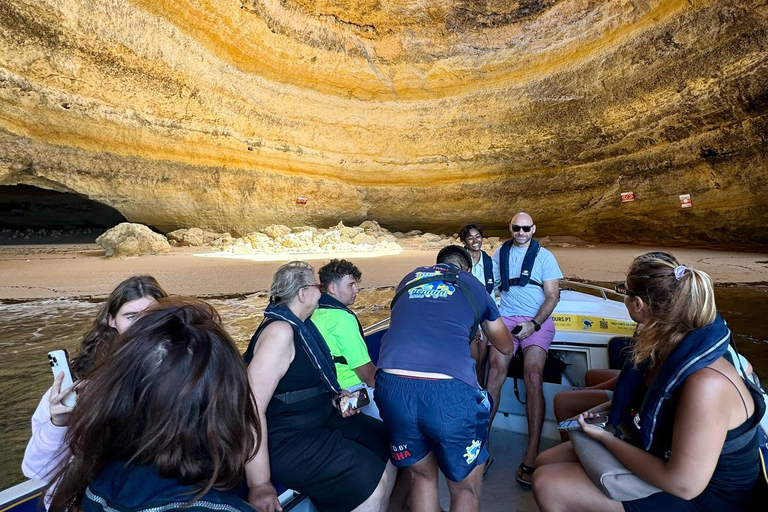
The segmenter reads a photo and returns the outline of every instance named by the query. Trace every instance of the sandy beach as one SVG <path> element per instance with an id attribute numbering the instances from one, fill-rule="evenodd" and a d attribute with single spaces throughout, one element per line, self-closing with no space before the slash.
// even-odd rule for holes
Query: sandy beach
<path id="1" fill-rule="evenodd" d="M 0 245 L 0 299 L 27 299 L 65 297 L 105 296 L 119 282 L 130 275 L 153 274 L 170 293 L 200 296 L 216 296 L 253 293 L 267 290 L 274 270 L 284 262 L 303 257 L 287 255 L 282 261 L 259 261 L 198 256 L 215 250 L 207 247 L 175 247 L 168 255 L 152 255 L 129 259 L 105 259 L 103 250 L 97 244 L 63 244 L 59 245 Z M 548 247 L 555 255 L 566 278 L 591 281 L 621 281 L 634 256 L 652 250 L 664 250 L 657 247 L 625 245 L 592 245 L 572 240 L 558 241 L 555 237 Z M 717 284 L 758 284 L 768 282 L 768 253 L 734 252 L 693 248 L 672 248 L 666 250 L 676 255 L 681 262 L 708 272 Z M 417 266 L 433 263 L 437 250 L 406 250 L 399 254 L 364 258 L 349 254 L 340 255 L 355 261 L 363 273 L 362 288 L 395 286 L 405 274 Z M 316 268 L 335 255 L 325 254 L 311 260 Z"/>

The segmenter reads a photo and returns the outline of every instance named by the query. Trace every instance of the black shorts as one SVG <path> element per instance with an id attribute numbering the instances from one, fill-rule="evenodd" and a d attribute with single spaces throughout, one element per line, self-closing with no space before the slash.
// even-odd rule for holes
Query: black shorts
<path id="1" fill-rule="evenodd" d="M 757 500 L 751 499 L 749 491 L 742 491 L 729 496 L 724 496 L 705 490 L 702 494 L 692 500 L 688 501 L 665 492 L 659 492 L 642 499 L 622 502 L 625 512 L 750 512 L 764 509 L 764 503 L 761 499 L 759 507 Z"/>
<path id="2" fill-rule="evenodd" d="M 388 435 L 382 422 L 362 414 L 344 419 L 333 409 L 328 407 L 329 414 L 322 414 L 318 422 L 318 414 L 313 412 L 300 419 L 295 417 L 290 421 L 268 422 L 268 438 L 272 480 L 309 496 L 321 512 L 349 512 L 367 500 L 377 487 L 389 458 Z"/>

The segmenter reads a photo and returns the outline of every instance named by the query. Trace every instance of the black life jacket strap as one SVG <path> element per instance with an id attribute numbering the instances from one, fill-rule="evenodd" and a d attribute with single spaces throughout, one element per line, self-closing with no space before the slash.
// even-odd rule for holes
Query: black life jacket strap
<path id="1" fill-rule="evenodd" d="M 520 278 L 519 277 L 515 278 L 509 279 L 508 283 L 510 287 L 513 286 L 519 286 L 520 284 Z M 528 280 L 528 284 L 532 284 L 540 287 L 543 288 L 543 284 L 539 282 L 532 279 Z"/>
<path id="2" fill-rule="evenodd" d="M 483 265 L 485 282 L 485 286 L 488 293 L 491 294 L 493 291 L 495 283 L 493 269 L 493 260 L 488 254 L 481 250 L 481 256 L 483 261 Z"/>
<path id="3" fill-rule="evenodd" d="M 322 383 L 317 386 L 311 388 L 276 394 L 273 395 L 273 398 L 286 404 L 291 404 L 310 399 L 323 394 L 328 393 L 328 391 Z"/>

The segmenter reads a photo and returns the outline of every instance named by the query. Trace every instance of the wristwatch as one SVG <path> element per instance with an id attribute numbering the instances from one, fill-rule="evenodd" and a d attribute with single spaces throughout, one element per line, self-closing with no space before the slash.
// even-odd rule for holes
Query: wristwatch
<path id="1" fill-rule="evenodd" d="M 537 332 L 541 329 L 541 325 L 534 319 L 532 319 L 531 322 L 534 326 L 534 331 Z"/>

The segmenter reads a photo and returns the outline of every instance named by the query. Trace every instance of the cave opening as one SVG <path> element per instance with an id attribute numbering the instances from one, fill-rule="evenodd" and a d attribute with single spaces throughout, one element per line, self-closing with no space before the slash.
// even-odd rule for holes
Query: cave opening
<path id="1" fill-rule="evenodd" d="M 59 192 L 28 185 L 0 186 L 0 244 L 58 243 L 74 243 L 91 242 L 107 229 L 127 220 L 120 212 L 111 207 L 75 193 Z"/>

